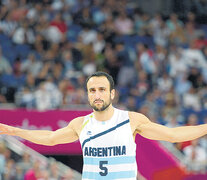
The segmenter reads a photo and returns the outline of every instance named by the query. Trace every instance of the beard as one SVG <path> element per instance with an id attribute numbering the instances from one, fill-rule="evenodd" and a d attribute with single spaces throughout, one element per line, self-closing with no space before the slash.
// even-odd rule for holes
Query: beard
<path id="1" fill-rule="evenodd" d="M 111 103 L 111 99 L 107 102 L 109 103 L 102 101 L 104 100 L 98 100 L 103 102 L 102 106 L 98 107 L 95 102 L 95 100 L 92 104 L 90 103 L 89 102 L 90 106 L 94 109 L 93 110 L 100 112 L 105 110 L 109 107 Z"/>

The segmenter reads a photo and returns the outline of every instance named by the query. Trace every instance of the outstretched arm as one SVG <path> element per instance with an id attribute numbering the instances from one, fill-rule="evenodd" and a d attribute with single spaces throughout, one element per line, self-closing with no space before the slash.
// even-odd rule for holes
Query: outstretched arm
<path id="1" fill-rule="evenodd" d="M 32 142 L 38 144 L 52 146 L 57 144 L 61 144 L 73 142 L 77 140 L 78 139 L 78 135 L 76 129 L 78 125 L 81 120 L 81 118 L 76 118 L 69 123 L 67 127 L 62 128 L 55 131 L 41 130 L 29 130 L 18 128 L 11 126 L 6 125 L 4 124 L 0 124 L 0 134 L 4 134 L 8 135 L 17 136 Z"/>
<path id="2" fill-rule="evenodd" d="M 147 117 L 139 113 L 131 112 L 129 112 L 130 120 L 133 127 L 135 127 L 134 130 L 135 131 L 144 137 L 149 139 L 156 140 L 162 140 L 172 142 L 172 143 L 192 140 L 198 138 L 207 134 L 207 124 L 200 125 L 194 126 L 184 126 L 173 128 L 169 128 L 165 126 L 151 122 Z"/>

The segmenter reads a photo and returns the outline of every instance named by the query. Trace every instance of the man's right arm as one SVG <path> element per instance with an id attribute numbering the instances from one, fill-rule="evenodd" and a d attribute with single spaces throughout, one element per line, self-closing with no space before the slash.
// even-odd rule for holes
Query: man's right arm
<path id="1" fill-rule="evenodd" d="M 66 127 L 59 129 L 55 131 L 41 130 L 29 130 L 18 128 L 11 126 L 10 126 L 4 124 L 0 124 L 0 134 L 4 134 L 8 135 L 17 136 L 32 142 L 38 144 L 44 145 L 51 146 L 55 145 L 60 144 L 70 143 L 75 141 L 79 139 L 77 131 L 78 126 L 82 126 L 80 125 L 82 116 L 71 121 Z"/>

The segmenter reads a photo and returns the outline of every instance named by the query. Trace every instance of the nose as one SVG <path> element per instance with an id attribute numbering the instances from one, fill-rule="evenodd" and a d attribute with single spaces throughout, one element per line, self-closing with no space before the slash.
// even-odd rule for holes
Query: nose
<path id="1" fill-rule="evenodd" d="M 100 92 L 96 91 L 95 95 L 95 99 L 100 99 L 101 95 L 100 96 Z"/>

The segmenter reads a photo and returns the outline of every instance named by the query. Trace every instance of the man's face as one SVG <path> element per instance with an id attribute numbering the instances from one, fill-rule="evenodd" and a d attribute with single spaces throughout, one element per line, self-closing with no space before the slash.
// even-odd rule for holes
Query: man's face
<path id="1" fill-rule="evenodd" d="M 114 98 L 115 90 L 112 90 L 110 93 L 110 84 L 107 78 L 103 76 L 99 77 L 94 77 L 90 78 L 87 84 L 88 96 L 88 100 L 91 107 L 96 111 L 103 111 L 108 108 Z"/>

